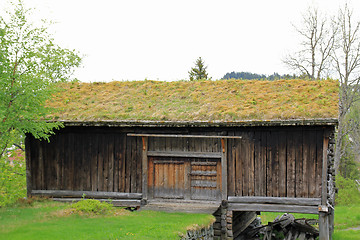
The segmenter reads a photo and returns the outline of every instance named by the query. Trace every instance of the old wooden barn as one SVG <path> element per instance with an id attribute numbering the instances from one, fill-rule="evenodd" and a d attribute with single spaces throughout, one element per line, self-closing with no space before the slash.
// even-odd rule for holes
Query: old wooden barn
<path id="1" fill-rule="evenodd" d="M 84 196 L 102 199 L 112 199 L 115 205 L 160 209 L 165 208 L 198 211 L 212 211 L 217 218 L 215 225 L 215 234 L 223 239 L 236 237 L 242 227 L 237 219 L 244 212 L 254 213 L 250 218 L 257 217 L 255 212 L 268 211 L 309 213 L 320 214 L 320 239 L 328 239 L 333 225 L 334 184 L 333 159 L 335 127 L 337 123 L 338 85 L 336 81 L 305 81 L 301 80 L 261 81 L 228 80 L 230 81 L 169 82 L 146 81 L 101 83 L 70 83 L 62 86 L 63 90 L 48 105 L 57 109 L 50 119 L 64 122 L 64 126 L 51 137 L 49 142 L 38 140 L 31 136 L 26 136 L 26 149 L 28 194 L 48 196 L 63 200 L 72 200 Z"/>

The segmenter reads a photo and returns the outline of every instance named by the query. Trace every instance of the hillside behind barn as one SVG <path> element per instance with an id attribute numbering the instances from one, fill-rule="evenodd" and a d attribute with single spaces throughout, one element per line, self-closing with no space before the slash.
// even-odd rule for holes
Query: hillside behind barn
<path id="1" fill-rule="evenodd" d="M 241 80 L 193 81 L 178 81 L 170 82 L 145 80 L 143 81 L 129 81 L 102 83 L 67 83 L 60 86 L 61 90 L 46 104 L 56 110 L 50 118 L 58 120 L 71 121 L 95 121 L 110 120 L 114 121 L 129 120 L 174 121 L 223 121 L 232 122 L 250 120 L 280 120 L 338 118 L 338 96 L 339 86 L 337 81 L 331 80 L 312 81 L 308 80 L 279 80 L 275 81 Z"/>

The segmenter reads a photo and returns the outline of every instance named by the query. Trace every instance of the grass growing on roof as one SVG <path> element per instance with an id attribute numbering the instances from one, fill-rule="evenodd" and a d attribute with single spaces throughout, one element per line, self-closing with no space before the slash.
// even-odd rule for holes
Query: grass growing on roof
<path id="1" fill-rule="evenodd" d="M 209 121 L 220 120 L 224 121 L 251 120 L 293 119 L 302 118 L 337 118 L 338 110 L 338 81 L 330 80 L 313 81 L 305 80 L 286 80 L 270 81 L 248 80 L 189 81 L 166 82 L 145 80 L 147 81 L 135 81 L 100 83 L 67 83 L 59 86 L 64 89 L 54 96 L 52 100 L 48 102 L 48 106 L 53 108 L 57 111 L 50 117 L 54 119 L 85 121 L 110 120 L 127 120 L 188 121 L 192 120 L 199 121 Z"/>

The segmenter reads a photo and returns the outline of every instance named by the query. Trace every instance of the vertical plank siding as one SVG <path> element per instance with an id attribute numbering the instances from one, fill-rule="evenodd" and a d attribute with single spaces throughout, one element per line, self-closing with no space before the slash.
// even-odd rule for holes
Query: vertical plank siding
<path id="1" fill-rule="evenodd" d="M 229 176 L 235 175 L 235 189 L 231 182 L 228 184 L 229 194 L 234 193 L 234 196 L 257 196 L 280 197 L 307 197 L 312 198 L 321 196 L 321 184 L 322 142 L 324 131 L 322 128 L 299 127 L 295 128 L 272 128 L 258 128 L 251 130 L 236 131 L 236 135 L 243 137 L 239 140 L 232 140 L 229 149 L 228 158 L 234 158 L 229 160 L 230 166 L 235 166 L 233 169 L 229 168 Z"/>
<path id="2" fill-rule="evenodd" d="M 306 197 L 321 197 L 323 141 L 325 128 L 319 127 L 295 127 L 203 128 L 124 128 L 84 127 L 66 127 L 50 138 L 50 142 L 36 140 L 28 136 L 26 142 L 28 153 L 28 170 L 31 189 L 44 190 L 69 190 L 131 192 L 136 193 L 142 192 L 142 169 L 143 155 L 142 137 L 130 137 L 126 134 L 130 132 L 142 133 L 187 134 L 198 135 L 241 136 L 241 139 L 228 139 L 226 148 L 227 168 L 227 191 L 230 196 Z M 147 188 L 150 195 L 169 196 L 187 199 L 195 198 L 204 199 L 206 194 L 211 199 L 217 199 L 221 188 L 221 159 L 172 158 L 162 159 L 163 163 L 149 157 L 148 162 Z M 148 137 L 148 151 L 203 152 L 222 152 L 220 139 L 192 138 L 164 138 Z M 216 172 L 217 176 L 202 176 L 201 172 Z M 188 178 L 183 175 L 195 173 Z"/>

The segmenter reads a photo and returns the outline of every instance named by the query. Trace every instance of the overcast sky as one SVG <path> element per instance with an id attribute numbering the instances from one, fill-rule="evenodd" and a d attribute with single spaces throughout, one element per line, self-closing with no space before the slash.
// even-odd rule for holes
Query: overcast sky
<path id="1" fill-rule="evenodd" d="M 208 73 L 214 79 L 220 79 L 225 73 L 233 71 L 245 71 L 267 75 L 277 72 L 282 74 L 291 72 L 282 64 L 281 59 L 296 48 L 299 39 L 294 30 L 292 23 L 296 25 L 300 23 L 301 15 L 310 5 L 316 6 L 330 14 L 336 12 L 339 7 L 344 5 L 345 0 L 253 0 L 249 1 L 241 0 L 224 0 L 218 1 L 204 0 L 61 0 L 24 0 L 27 7 L 33 7 L 38 10 L 36 16 L 58 22 L 51 30 L 57 43 L 64 47 L 79 50 L 84 56 L 83 67 L 75 72 L 75 76 L 82 81 L 141 80 L 145 79 L 160 80 L 175 80 L 188 79 L 188 72 L 198 57 L 202 57 L 208 67 Z M 354 1 L 349 4 L 355 9 L 360 9 L 360 1 Z M 0 0 L 0 7 L 4 7 L 7 0 Z"/>

